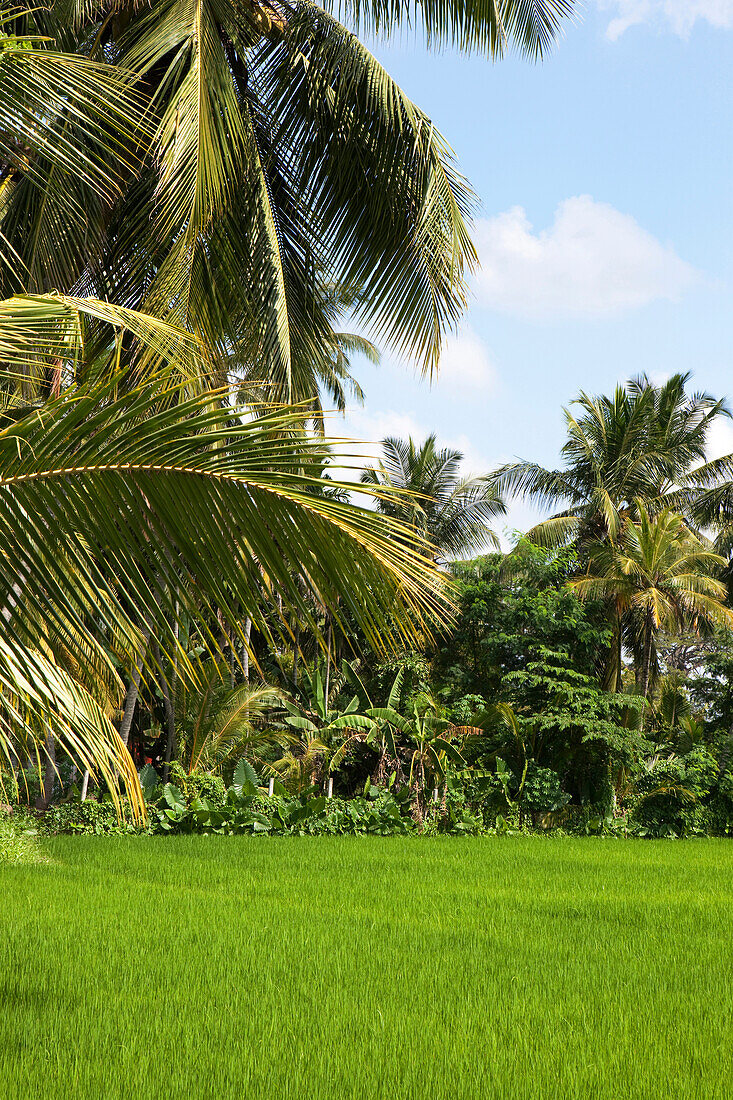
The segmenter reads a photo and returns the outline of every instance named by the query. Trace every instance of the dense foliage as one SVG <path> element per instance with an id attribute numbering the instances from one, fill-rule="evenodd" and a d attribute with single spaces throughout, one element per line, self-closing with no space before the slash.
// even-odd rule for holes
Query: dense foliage
<path id="1" fill-rule="evenodd" d="M 147 825 L 122 824 L 103 790 L 81 802 L 81 776 L 61 767 L 56 803 L 35 826 L 45 831 L 94 832 L 124 831 L 295 834 L 504 833 L 532 830 L 647 836 L 727 834 L 733 830 L 733 658 L 733 635 L 719 633 L 703 642 L 665 637 L 660 646 L 660 673 L 652 700 L 639 695 L 631 667 L 621 692 L 605 691 L 601 682 L 606 653 L 613 640 L 602 601 L 582 601 L 571 584 L 579 566 L 575 551 L 542 549 L 524 539 L 510 556 L 495 553 L 454 567 L 458 611 L 452 628 L 424 649 L 384 662 L 369 654 L 327 669 L 322 657 L 308 663 L 302 656 L 296 687 L 291 660 L 277 683 L 265 689 L 227 686 L 229 666 L 211 670 L 211 686 L 202 697 L 175 699 L 179 761 L 166 762 L 165 709 L 161 691 L 144 692 L 130 747 L 141 763 L 140 779 L 148 809 Z"/>
<path id="2" fill-rule="evenodd" d="M 348 356 L 379 353 L 363 335 L 339 332 L 343 316 L 369 323 L 378 336 L 435 369 L 446 333 L 459 318 L 475 253 L 467 228 L 473 198 L 443 139 L 327 4 L 224 0 L 212 6 L 185 0 L 68 4 L 0 9 L 0 757 L 3 796 L 45 814 L 41 829 L 257 832 L 363 832 L 546 829 L 728 833 L 731 827 L 730 574 L 733 456 L 707 460 L 710 428 L 730 411 L 723 399 L 689 391 L 689 375 L 633 378 L 610 395 L 581 394 L 566 413 L 567 435 L 557 470 L 527 460 L 465 478 L 460 453 L 428 439 L 384 439 L 382 461 L 339 483 L 332 475 L 341 458 L 323 437 L 322 397 L 343 408 L 348 390 L 361 394 Z M 543 54 L 573 6 L 568 0 L 413 5 L 343 4 L 355 27 L 379 32 L 423 20 L 429 41 L 500 55 L 509 41 L 531 55 Z M 527 497 L 553 511 L 508 553 L 463 560 L 499 543 L 492 526 L 512 495 Z"/>

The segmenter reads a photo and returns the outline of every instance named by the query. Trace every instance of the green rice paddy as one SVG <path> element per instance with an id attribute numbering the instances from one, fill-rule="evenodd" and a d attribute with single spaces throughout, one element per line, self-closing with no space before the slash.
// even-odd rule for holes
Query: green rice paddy
<path id="1" fill-rule="evenodd" d="M 649 842 L 556 839 L 198 838 L 57 838 L 47 844 L 51 864 L 0 867 L 0 1098 L 130 1098 L 298 1100 L 469 1098 L 591 1100 L 727 1098 L 733 1096 L 733 845 L 727 841 Z"/>

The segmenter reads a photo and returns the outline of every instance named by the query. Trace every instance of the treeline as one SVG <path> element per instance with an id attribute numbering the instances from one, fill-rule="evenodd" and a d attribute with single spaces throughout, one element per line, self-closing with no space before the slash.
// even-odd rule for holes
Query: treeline
<path id="1" fill-rule="evenodd" d="M 204 688 L 177 677 L 173 663 L 162 661 L 156 679 L 139 682 L 127 739 L 150 804 L 153 827 L 273 831 L 336 831 L 565 829 L 653 835 L 727 834 L 733 824 L 733 614 L 730 609 L 728 557 L 731 458 L 706 461 L 709 428 L 716 418 L 729 415 L 723 403 L 705 394 L 686 395 L 687 376 L 676 376 L 659 386 L 642 377 L 618 389 L 612 397 L 581 398 L 569 412 L 563 468 L 549 471 L 524 461 L 479 478 L 461 476 L 459 453 L 437 447 L 436 441 L 386 440 L 382 465 L 363 474 L 385 519 L 428 543 L 438 563 L 493 539 L 488 524 L 505 510 L 505 495 L 514 492 L 561 507 L 507 552 L 449 564 L 453 615 L 412 617 L 412 635 L 421 643 L 385 658 L 347 604 L 324 608 L 303 585 L 304 614 L 285 614 L 274 593 L 256 624 L 247 619 L 245 639 L 223 636 L 220 659 L 212 659 L 197 623 L 179 636 Z M 81 776 L 68 770 L 56 793 L 72 800 L 57 821 L 98 822 L 97 809 L 79 809 Z M 330 499 L 326 463 L 320 493 Z"/>

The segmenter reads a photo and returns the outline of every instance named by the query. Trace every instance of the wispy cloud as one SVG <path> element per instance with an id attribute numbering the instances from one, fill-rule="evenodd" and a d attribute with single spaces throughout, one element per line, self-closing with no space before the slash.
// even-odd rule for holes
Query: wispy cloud
<path id="1" fill-rule="evenodd" d="M 700 278 L 696 270 L 677 255 L 673 248 L 660 242 L 631 216 L 586 195 L 565 199 L 557 208 L 552 226 L 536 233 L 523 208 L 517 206 L 497 216 L 480 222 L 476 228 L 481 268 L 477 278 L 478 303 L 493 310 L 538 320 L 615 316 L 659 300 L 676 300 Z"/>
<path id="2" fill-rule="evenodd" d="M 476 333 L 469 327 L 464 326 L 460 333 L 447 339 L 440 361 L 437 384 L 443 392 L 456 390 L 464 394 L 468 391 L 491 391 L 496 383 L 496 372 L 486 345 Z"/>
<path id="3" fill-rule="evenodd" d="M 600 8 L 616 13 L 609 23 L 606 33 L 608 38 L 615 41 L 631 27 L 641 24 L 650 24 L 667 28 L 681 37 L 687 37 L 697 21 L 706 22 L 717 29 L 733 29 L 733 0 L 599 0 Z"/>

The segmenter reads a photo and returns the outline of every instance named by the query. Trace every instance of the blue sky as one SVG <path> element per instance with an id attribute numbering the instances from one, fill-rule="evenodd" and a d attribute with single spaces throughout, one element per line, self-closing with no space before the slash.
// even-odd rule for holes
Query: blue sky
<path id="1" fill-rule="evenodd" d="M 348 410 L 345 433 L 363 439 L 435 431 L 441 441 L 463 448 L 468 470 L 479 474 L 516 455 L 555 465 L 563 436 L 562 408 L 581 388 L 599 393 L 641 370 L 660 377 L 678 370 L 693 370 L 696 386 L 732 396 L 733 180 L 733 0 L 589 0 L 550 58 L 536 65 L 513 55 L 495 64 L 453 53 L 429 54 L 417 37 L 371 47 L 396 80 L 443 132 L 480 199 L 476 235 L 483 270 L 473 282 L 471 307 L 456 337 L 447 344 L 439 380 L 431 386 L 409 366 L 386 354 L 380 367 L 353 364 L 367 396 L 364 408 Z M 722 424 L 710 446 L 717 453 L 733 451 L 733 426 Z M 533 515 L 523 504 L 512 508 L 507 525 L 526 528 Z"/>

